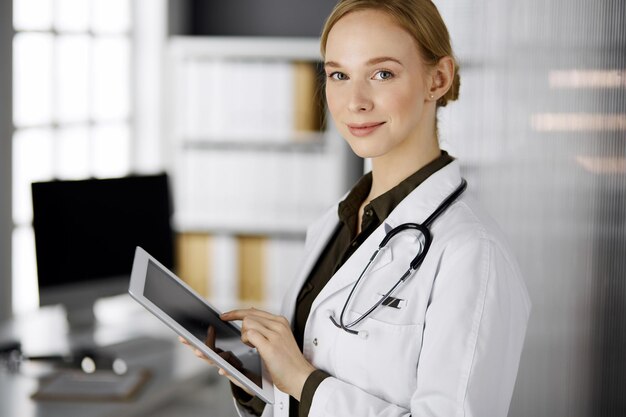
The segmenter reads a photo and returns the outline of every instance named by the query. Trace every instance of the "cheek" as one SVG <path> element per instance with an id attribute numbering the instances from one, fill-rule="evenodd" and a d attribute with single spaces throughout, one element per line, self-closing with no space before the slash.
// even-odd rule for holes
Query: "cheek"
<path id="1" fill-rule="evenodd" d="M 338 114 L 341 108 L 340 100 L 341 96 L 336 89 L 331 86 L 326 85 L 325 89 L 325 93 L 327 105 L 329 111 L 333 119 L 337 120 Z"/>
<path id="2" fill-rule="evenodd" d="M 413 119 L 419 119 L 423 108 L 423 99 L 417 91 L 409 89 L 400 89 L 385 97 L 384 104 L 390 115 L 398 121 L 409 121 Z"/>

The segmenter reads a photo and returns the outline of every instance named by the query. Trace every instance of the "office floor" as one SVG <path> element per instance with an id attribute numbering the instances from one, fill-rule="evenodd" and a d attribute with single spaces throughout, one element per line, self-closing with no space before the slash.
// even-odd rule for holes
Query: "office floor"
<path id="1" fill-rule="evenodd" d="M 216 381 L 200 386 L 195 390 L 173 401 L 162 406 L 157 410 L 146 414 L 146 416 L 155 417 L 237 417 L 237 413 L 233 405 L 229 382 L 224 378 L 218 378 Z"/>

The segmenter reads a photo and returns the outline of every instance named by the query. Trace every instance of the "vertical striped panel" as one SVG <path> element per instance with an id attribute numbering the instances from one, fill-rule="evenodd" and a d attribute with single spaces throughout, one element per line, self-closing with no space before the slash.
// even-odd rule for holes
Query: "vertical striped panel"
<path id="1" fill-rule="evenodd" d="M 487 207 L 508 235 L 526 278 L 534 305 L 509 417 L 626 416 L 626 242 L 626 3 L 622 0 L 461 0 L 453 1 L 435 0 L 449 27 L 461 66 L 461 99 L 438 113 L 441 146 L 460 159 L 471 190 Z"/>
<path id="2" fill-rule="evenodd" d="M 0 318 L 0 321 L 7 319 L 12 315 L 12 304 L 11 300 L 12 290 L 12 275 L 11 262 L 12 256 L 11 245 L 13 225 L 12 220 L 12 143 L 11 139 L 12 133 L 12 55 L 12 14 L 13 1 L 6 1 L 0 3 L 0 54 L 2 58 L 0 62 Z"/>

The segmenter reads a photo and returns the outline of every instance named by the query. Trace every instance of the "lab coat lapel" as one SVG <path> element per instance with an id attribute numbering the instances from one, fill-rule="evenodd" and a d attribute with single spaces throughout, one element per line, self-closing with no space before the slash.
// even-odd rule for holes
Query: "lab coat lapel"
<path id="1" fill-rule="evenodd" d="M 295 303 L 298 295 L 305 281 L 326 245 L 329 239 L 338 225 L 339 219 L 337 213 L 337 206 L 335 205 L 330 209 L 316 222 L 311 225 L 307 232 L 307 238 L 310 248 L 307 252 L 301 268 L 295 280 L 290 286 L 283 300 L 281 311 L 285 317 L 292 318 L 295 310 Z"/>
<path id="2" fill-rule="evenodd" d="M 385 235 L 384 226 L 384 222 L 370 235 L 333 276 L 319 294 L 313 303 L 310 311 L 313 312 L 320 302 L 349 285 L 353 284 L 367 264 Z M 371 266 L 378 269 L 383 267 L 382 263 L 389 261 L 394 257 L 390 254 L 380 258 L 383 260 Z"/>
<path id="3" fill-rule="evenodd" d="M 322 290 L 312 305 L 311 312 L 315 310 L 319 304 L 337 292 L 354 283 L 385 236 L 387 231 L 403 223 L 412 222 L 422 223 L 460 184 L 461 180 L 458 162 L 454 161 L 435 173 L 414 190 L 392 211 L 387 219 L 371 234 L 335 274 Z M 387 254 L 381 254 L 382 260 L 371 266 L 375 269 L 380 269 L 392 261 L 394 257 L 393 250 L 398 251 L 402 248 L 392 249 L 390 245 L 386 248 Z"/>

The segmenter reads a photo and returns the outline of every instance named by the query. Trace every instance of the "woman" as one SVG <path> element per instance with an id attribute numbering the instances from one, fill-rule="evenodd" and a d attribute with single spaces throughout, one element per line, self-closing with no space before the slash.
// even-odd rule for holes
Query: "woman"
<path id="1" fill-rule="evenodd" d="M 531 305 L 520 272 L 495 223 L 465 194 L 454 196 L 463 191 L 458 163 L 438 147 L 436 109 L 457 98 L 460 81 L 445 25 L 431 0 L 341 0 L 329 17 L 322 34 L 321 47 L 327 77 L 326 92 L 328 108 L 339 131 L 358 156 L 372 159 L 372 172 L 364 176 L 346 197 L 307 230 L 305 265 L 286 296 L 281 317 L 251 308 L 224 313 L 222 320 L 242 320 L 242 340 L 258 349 L 276 389 L 275 404 L 269 407 L 236 388 L 237 408 L 243 414 L 333 416 L 398 415 L 431 416 L 506 416 L 513 389 Z M 421 265 L 388 298 L 384 295 L 402 277 L 411 262 L 427 243 L 424 237 L 408 229 L 393 237 L 368 268 L 348 303 L 353 286 L 387 232 L 404 223 L 426 223 L 433 240 Z M 431 222 L 425 220 L 452 194 L 452 203 Z M 382 303 L 356 325 L 350 325 L 381 299 Z"/>

